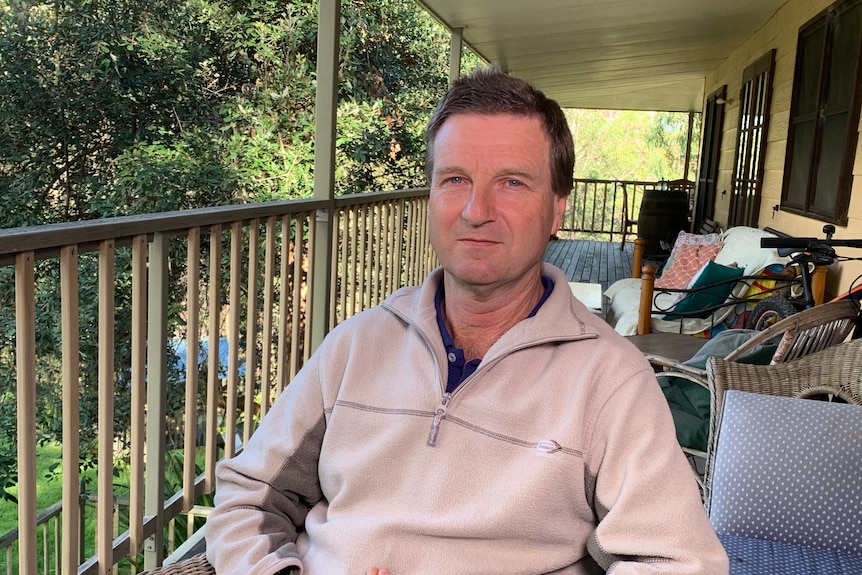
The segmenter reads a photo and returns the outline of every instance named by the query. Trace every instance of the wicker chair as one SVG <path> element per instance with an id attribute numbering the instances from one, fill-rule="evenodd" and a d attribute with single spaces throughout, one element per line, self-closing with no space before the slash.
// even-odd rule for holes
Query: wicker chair
<path id="1" fill-rule="evenodd" d="M 752 337 L 724 357 L 730 361 L 738 360 L 765 343 L 772 341 L 781 335 L 781 340 L 772 359 L 772 363 L 787 362 L 840 343 L 844 341 L 854 328 L 856 319 L 860 312 L 859 304 L 847 299 L 831 302 L 796 313 L 778 322 Z M 684 365 L 674 359 L 652 354 L 644 354 L 653 365 L 676 369 L 695 377 L 705 386 L 706 380 L 705 370 Z"/>
<path id="2" fill-rule="evenodd" d="M 774 364 L 789 362 L 836 345 L 846 340 L 854 328 L 859 311 L 858 303 L 848 300 L 839 300 L 802 311 L 782 320 L 766 329 L 756 334 L 724 356 L 725 360 L 729 362 L 745 361 L 746 356 L 755 352 L 766 344 L 778 342 L 770 362 Z M 700 367 L 692 366 L 674 359 L 659 355 L 646 353 L 646 357 L 654 366 L 666 370 L 657 374 L 658 378 L 667 377 L 687 379 L 704 388 L 709 389 L 705 358 L 701 357 Z M 683 449 L 690 457 L 707 458 L 707 452 L 683 445 Z"/>
<path id="3" fill-rule="evenodd" d="M 715 357 L 708 358 L 706 366 L 708 385 L 711 397 L 709 435 L 705 458 L 706 462 L 702 487 L 706 501 L 709 495 L 710 476 L 713 460 L 713 453 L 718 434 L 717 426 L 720 419 L 725 392 L 732 390 L 779 396 L 802 398 L 820 398 L 853 404 L 862 405 L 862 377 L 859 370 L 862 365 L 862 339 L 857 339 L 816 352 L 793 361 L 772 365 L 761 365 L 745 364 Z"/>
<path id="4" fill-rule="evenodd" d="M 200 553 L 190 558 L 167 565 L 157 569 L 145 572 L 148 575 L 215 575 L 215 571 L 206 558 L 205 553 Z"/>

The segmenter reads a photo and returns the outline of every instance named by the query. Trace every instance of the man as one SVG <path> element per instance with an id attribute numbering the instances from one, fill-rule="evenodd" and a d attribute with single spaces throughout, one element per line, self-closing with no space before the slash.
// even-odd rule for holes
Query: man
<path id="1" fill-rule="evenodd" d="M 431 238 L 442 265 L 420 287 L 401 289 L 380 305 L 340 324 L 279 398 L 241 455 L 219 466 L 215 510 L 207 523 L 207 555 L 219 573 L 244 575 L 281 573 L 373 575 L 595 573 L 726 574 L 728 562 L 703 510 L 694 478 L 675 440 L 670 413 L 647 361 L 630 345 L 573 298 L 562 271 L 541 263 L 548 239 L 559 228 L 572 182 L 574 156 L 571 135 L 560 107 L 527 84 L 491 68 L 457 81 L 436 108 L 427 129 Z"/>

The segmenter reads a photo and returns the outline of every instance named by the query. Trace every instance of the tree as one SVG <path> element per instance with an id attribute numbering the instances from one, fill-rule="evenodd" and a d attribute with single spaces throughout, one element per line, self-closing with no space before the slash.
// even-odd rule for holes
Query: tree
<path id="1" fill-rule="evenodd" d="M 0 81 L 0 186 L 8 209 L 4 227 L 187 207 L 202 190 L 200 185 L 185 191 L 187 197 L 166 203 L 161 189 L 155 188 L 148 193 L 128 184 L 123 171 L 137 170 L 145 179 L 150 168 L 157 175 L 165 169 L 165 157 L 181 163 L 190 157 L 207 158 L 211 141 L 200 134 L 218 122 L 218 100 L 204 88 L 199 71 L 205 55 L 194 42 L 184 41 L 194 28 L 188 13 L 169 0 L 88 0 L 72 2 L 58 1 L 35 4 L 19 2 L 2 10 L 1 64 L 6 72 Z M 183 164 L 184 183 L 222 181 L 222 173 L 207 177 L 207 173 L 220 168 L 191 159 Z"/>
<path id="2" fill-rule="evenodd" d="M 316 3 L 308 0 L 0 0 L 0 196 L 4 206 L 0 228 L 234 203 L 310 196 L 312 181 L 317 25 Z M 424 184 L 422 130 L 433 104 L 447 87 L 448 38 L 435 22 L 411 0 L 351 1 L 343 5 L 337 184 L 339 193 L 418 186 Z M 58 382 L 59 301 L 56 263 L 39 262 L 39 314 L 37 330 L 39 361 L 40 438 L 60 440 Z M 14 413 L 12 275 L 0 269 L 0 413 Z M 96 429 L 95 398 L 95 338 L 82 333 L 82 466 L 93 462 Z M 9 488 L 14 477 L 14 425 L 5 425 L 0 436 L 0 488 Z M 95 273 L 81 273 L 81 330 L 96 329 Z M 130 311 L 122 289 L 117 289 L 116 316 L 117 342 L 130 330 Z M 117 390 L 126 385 L 129 350 L 117 345 L 114 368 Z M 128 255 L 118 251 L 116 284 L 128 282 Z M 127 406 L 118 400 L 117 439 L 125 438 Z M 178 282 L 183 269 L 172 267 L 172 281 Z M 172 316 L 170 329 L 182 327 L 182 319 Z M 95 265 L 88 255 L 80 265 Z"/>
<path id="3" fill-rule="evenodd" d="M 685 172 L 684 167 L 688 114 L 684 113 L 579 109 L 567 111 L 575 138 L 576 155 L 576 177 L 583 178 L 654 181 L 682 178 Z M 695 156 L 689 170 L 689 179 L 694 174 Z M 700 139 L 697 131 L 692 135 L 695 142 Z"/>

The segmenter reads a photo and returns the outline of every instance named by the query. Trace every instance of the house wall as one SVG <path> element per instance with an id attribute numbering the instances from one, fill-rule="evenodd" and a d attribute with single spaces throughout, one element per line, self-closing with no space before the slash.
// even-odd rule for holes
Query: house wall
<path id="1" fill-rule="evenodd" d="M 834 0 L 789 0 L 764 26 L 735 51 L 705 79 L 705 94 L 710 94 L 726 83 L 728 102 L 726 106 L 715 210 L 715 218 L 724 226 L 728 219 L 739 110 L 739 95 L 743 70 L 771 49 L 776 49 L 773 93 L 767 139 L 761 207 L 758 228 L 771 227 L 792 235 L 823 237 L 822 229 L 824 222 L 773 209 L 780 204 L 798 34 L 800 27 L 831 5 Z M 862 142 L 857 148 L 848 224 L 846 227 L 837 227 L 835 238 L 862 238 Z M 827 293 L 834 295 L 846 291 L 853 280 L 862 273 L 862 262 L 845 262 L 831 267 L 827 282 Z M 839 254 L 862 258 L 862 250 L 838 249 Z"/>

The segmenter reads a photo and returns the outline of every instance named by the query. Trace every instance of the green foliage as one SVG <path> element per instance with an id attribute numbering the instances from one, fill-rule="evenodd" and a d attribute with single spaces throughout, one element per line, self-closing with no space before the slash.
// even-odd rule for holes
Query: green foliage
<path id="1" fill-rule="evenodd" d="M 343 79 L 339 108 L 337 171 L 338 190 L 347 193 L 425 185 L 423 130 L 429 114 L 448 85 L 448 51 L 439 48 L 446 46 L 447 36 L 425 12 L 416 10 L 412 3 L 395 0 L 369 2 L 353 2 L 346 6 L 345 28 L 342 32 L 343 54 L 340 73 Z"/>
<path id="2" fill-rule="evenodd" d="M 685 151 L 689 114 L 681 113 L 603 110 L 583 110 L 567 110 L 575 141 L 576 157 L 575 175 L 580 178 L 656 181 L 662 179 L 670 180 L 682 178 L 685 172 Z M 689 179 L 693 180 L 697 161 L 697 148 L 695 144 L 689 166 Z M 699 142 L 699 122 L 692 136 L 694 143 Z"/>
<path id="3" fill-rule="evenodd" d="M 308 197 L 312 191 L 316 77 L 317 3 L 309 0 L 0 0 L 0 199 L 4 208 L 0 221 L 2 228 L 245 202 Z M 422 129 L 434 103 L 447 87 L 448 36 L 413 0 L 353 1 L 343 2 L 339 101 L 337 193 L 424 185 Z M 37 424 L 40 441 L 62 441 L 59 393 L 60 369 L 59 269 L 55 260 L 37 263 Z M 93 468 L 96 453 L 98 368 L 97 262 L 91 254 L 80 257 L 80 326 L 81 468 Z M 10 497 L 15 475 L 14 285 L 10 269 L 1 269 L 0 282 L 0 497 Z M 122 448 L 129 417 L 128 370 L 130 351 L 129 253 L 117 250 L 114 370 L 117 414 L 115 425 L 117 445 Z M 171 265 L 171 286 L 179 286 L 183 265 Z M 182 332 L 182 320 L 176 312 L 170 318 L 169 332 Z M 170 289 L 172 298 L 182 298 L 183 289 Z"/>
<path id="4" fill-rule="evenodd" d="M 103 215 L 106 198 L 115 204 L 111 213 L 134 213 L 133 206 L 122 205 L 111 192 L 115 185 L 116 160 L 132 147 L 174 139 L 193 127 L 207 128 L 218 119 L 214 98 L 204 87 L 200 69 L 204 54 L 197 44 L 183 40 L 191 35 L 193 24 L 185 7 L 168 0 L 111 0 L 67 2 L 59 1 L 18 5 L 0 12 L 2 31 L 0 38 L 0 64 L 6 73 L 0 79 L 0 187 L 7 203 L 17 207 L 3 222 L 4 227 L 91 218 Z"/>

